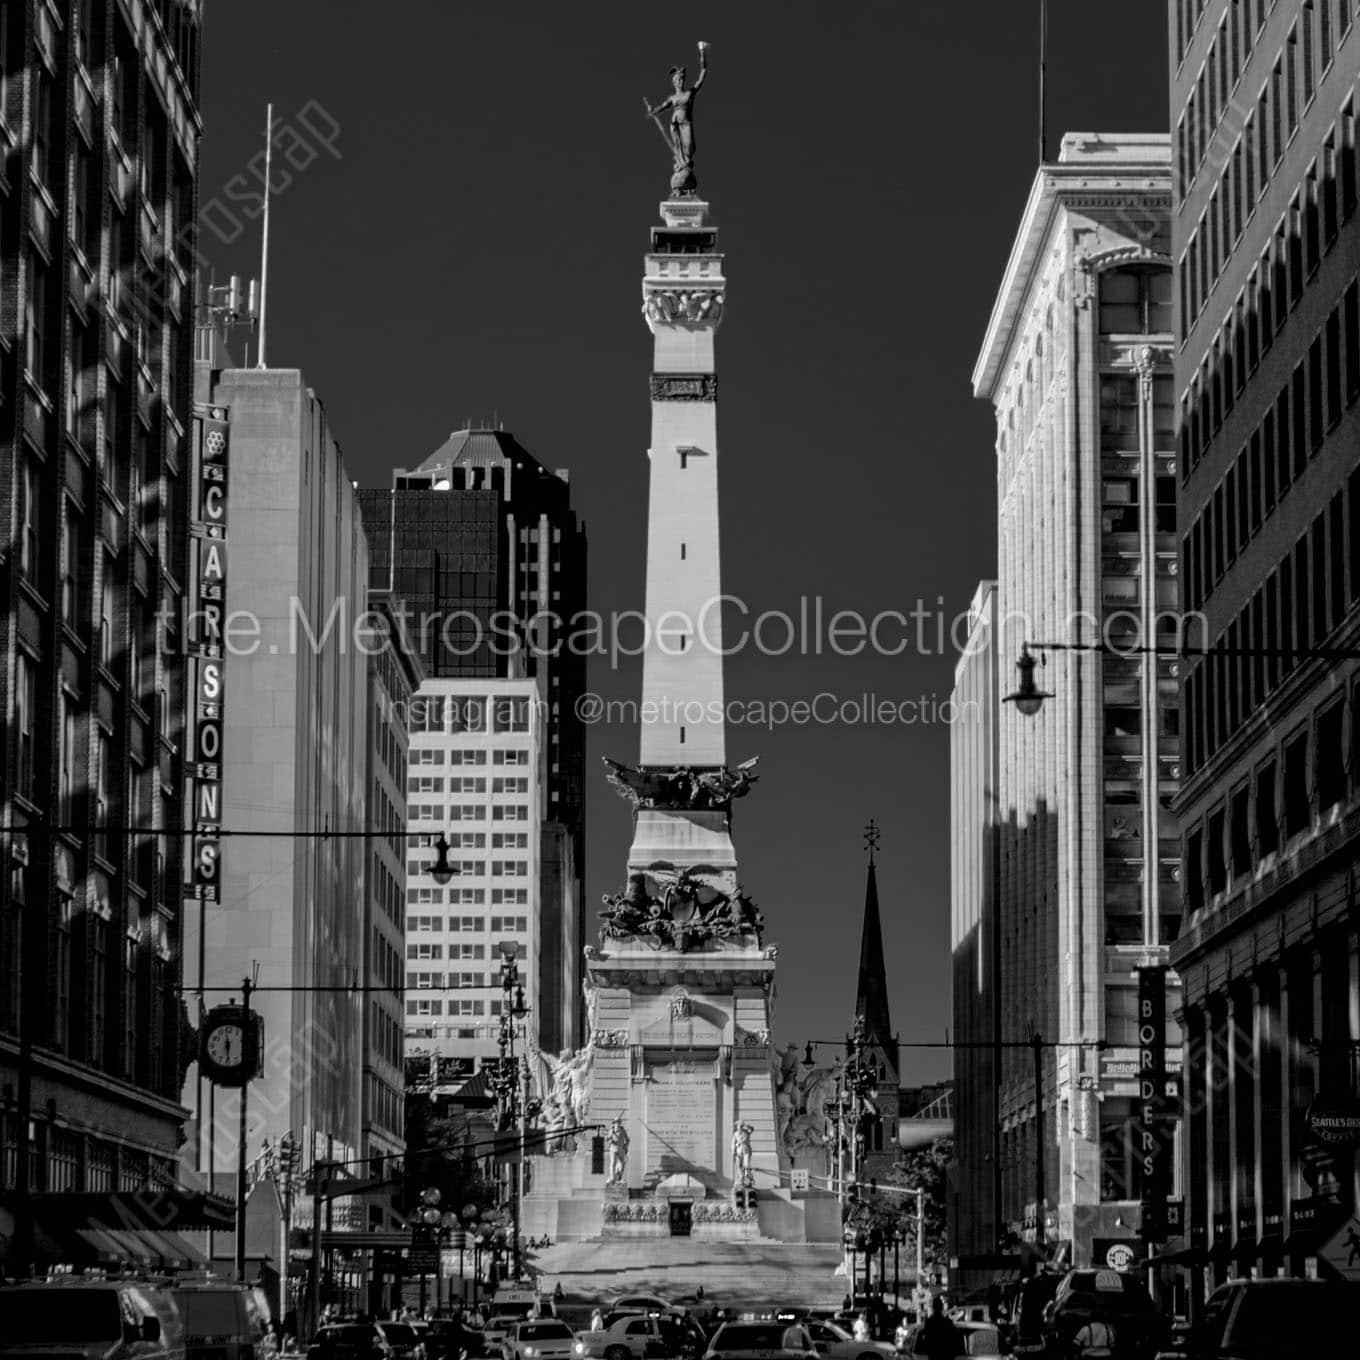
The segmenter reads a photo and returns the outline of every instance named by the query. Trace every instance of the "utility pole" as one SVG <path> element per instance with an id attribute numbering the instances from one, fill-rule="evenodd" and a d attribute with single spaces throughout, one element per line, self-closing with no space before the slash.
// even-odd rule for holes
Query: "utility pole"
<path id="1" fill-rule="evenodd" d="M 1032 1052 L 1035 1095 L 1035 1194 L 1036 1199 L 1035 1232 L 1035 1245 L 1041 1252 L 1045 1242 L 1045 1224 L 1044 1203 L 1046 1198 L 1044 1126 L 1043 1055 L 1044 1042 L 1040 1034 L 1034 1033 L 1029 1041 Z"/>
<path id="2" fill-rule="evenodd" d="M 309 1285 L 309 1322 L 311 1330 L 315 1331 L 320 1325 L 321 1246 L 320 1241 L 322 1217 L 323 1185 L 323 1172 L 328 1176 L 330 1164 L 322 1160 L 315 1160 L 312 1169 L 312 1244 Z"/>
<path id="3" fill-rule="evenodd" d="M 247 1114 L 249 1079 L 249 1074 L 239 1087 L 239 1109 L 236 1222 L 235 1227 L 235 1269 L 238 1282 L 244 1284 L 246 1280 L 246 1241 L 247 1155 Z M 242 1027 L 243 1043 L 254 1047 L 250 1005 L 252 986 L 251 978 L 246 977 L 242 984 Z"/>

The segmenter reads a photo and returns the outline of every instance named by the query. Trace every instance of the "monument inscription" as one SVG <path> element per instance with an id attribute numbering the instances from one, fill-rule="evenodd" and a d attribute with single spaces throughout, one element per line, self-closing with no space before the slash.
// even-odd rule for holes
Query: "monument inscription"
<path id="1" fill-rule="evenodd" d="M 710 1167 L 714 1164 L 716 1116 L 716 1100 L 712 1062 L 677 1062 L 651 1067 L 646 1090 L 647 1157 L 649 1169 L 678 1170 L 686 1166 Z"/>

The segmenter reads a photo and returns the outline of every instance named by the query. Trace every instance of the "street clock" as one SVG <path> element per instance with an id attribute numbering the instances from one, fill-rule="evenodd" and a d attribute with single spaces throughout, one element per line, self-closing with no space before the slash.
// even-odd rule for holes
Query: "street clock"
<path id="1" fill-rule="evenodd" d="M 263 1017 L 253 1011 L 237 1006 L 219 1006 L 208 1012 L 200 1029 L 198 1058 L 202 1073 L 217 1085 L 240 1088 L 262 1073 L 263 1035 Z"/>

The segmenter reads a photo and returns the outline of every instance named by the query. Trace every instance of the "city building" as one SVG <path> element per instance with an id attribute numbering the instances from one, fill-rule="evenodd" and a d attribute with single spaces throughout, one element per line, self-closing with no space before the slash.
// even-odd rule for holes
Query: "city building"
<path id="1" fill-rule="evenodd" d="M 265 1038 L 262 1075 L 247 1088 L 246 1144 L 251 1157 L 289 1131 L 300 1144 L 304 1174 L 317 1157 L 357 1163 L 364 1149 L 365 998 L 352 987 L 368 971 L 372 830 L 367 794 L 371 713 L 367 628 L 367 547 L 352 488 L 322 405 L 298 370 L 217 368 L 210 357 L 195 366 L 203 486 L 226 486 L 225 496 L 200 496 L 190 557 L 199 602 L 188 629 L 191 663 L 187 745 L 192 774 L 195 900 L 186 918 L 185 993 L 195 1011 L 240 998 L 242 980 L 251 977 Z M 186 1174 L 216 1172 L 218 1187 L 232 1183 L 237 1160 L 239 1094 L 204 1080 L 196 1063 L 189 1067 L 182 1099 L 194 1114 L 185 1150 Z M 377 741 L 400 744 L 395 711 L 387 711 Z M 295 1207 L 295 1223 L 308 1223 L 311 1202 L 304 1195 Z M 336 1226 L 347 1226 L 350 1206 L 343 1202 L 331 1212 Z M 403 809 L 394 805 L 381 824 L 391 828 Z"/>
<path id="2" fill-rule="evenodd" d="M 865 1129 L 864 1156 L 858 1172 L 861 1180 L 872 1179 L 890 1170 L 897 1159 L 900 1069 L 900 1052 L 891 1024 L 874 851 L 877 833 L 873 832 L 867 873 L 854 1018 L 863 1021 L 865 1052 L 877 1071 L 877 1084 L 873 1102 L 873 1116 Z"/>
<path id="3" fill-rule="evenodd" d="M 1353 1119 L 1360 1082 L 1360 981 L 1353 889 L 1360 838 L 1360 667 L 1360 481 L 1355 452 L 1360 425 L 1360 302 L 1355 119 L 1360 52 L 1355 6 L 1347 0 L 1277 0 L 1269 4 L 1171 4 L 1172 112 L 1179 161 L 1172 238 L 1178 281 L 1179 526 L 1185 602 L 1211 655 L 1188 661 L 1182 685 L 1184 782 L 1179 803 L 1188 921 L 1171 954 L 1184 985 L 1186 1208 L 1195 1260 L 1207 1252 L 1208 1285 L 1232 1272 L 1304 1275 L 1348 1221 L 1360 1188 L 1354 1147 L 1316 1135 L 1331 1114 Z"/>
<path id="4" fill-rule="evenodd" d="M 0 548 L 0 708 L 4 715 L 0 897 L 0 1185 L 28 1209 L 27 1192 L 115 1192 L 174 1185 L 183 1127 L 181 1009 L 184 648 L 180 622 L 187 562 L 193 330 L 191 278 L 197 238 L 199 4 L 11 1 L 0 12 L 0 375 L 0 509 L 6 529 Z M 16 1245 L 5 1230 L 6 1271 L 34 1244 L 31 1231 Z"/>
<path id="5" fill-rule="evenodd" d="M 536 833 L 544 801 L 547 725 L 539 680 L 426 678 L 413 703 L 408 752 L 405 1027 L 408 1057 L 433 1059 L 430 1074 L 445 1085 L 471 1078 L 499 1056 L 502 945 L 514 946 L 525 994 L 524 1032 L 531 1047 L 557 1054 L 543 1034 L 553 1021 L 544 1011 L 541 986 L 542 938 L 538 900 L 540 839 Z M 446 837 L 455 877 L 445 887 L 428 875 L 439 836 Z"/>
<path id="6" fill-rule="evenodd" d="M 385 1173 L 388 1158 L 404 1151 L 405 1076 L 404 1071 L 404 959 L 406 943 L 406 861 L 408 722 L 416 692 L 424 679 L 424 669 L 415 653 L 405 645 L 400 605 L 381 592 L 370 592 L 367 600 L 373 630 L 369 647 L 367 701 L 367 826 L 371 833 L 365 864 L 364 978 L 370 989 L 364 1000 L 363 1071 L 361 1148 L 372 1172 Z M 384 1212 L 380 1204 L 370 1204 L 370 1227 L 383 1227 Z"/>
<path id="7" fill-rule="evenodd" d="M 1157 1007 L 1175 1009 L 1176 987 L 1159 973 L 1182 921 L 1176 827 L 1171 807 L 1180 770 L 1176 662 L 1138 651 L 1175 634 L 1177 616 L 1172 300 L 1169 234 L 1171 155 L 1165 135 L 1066 134 L 1057 160 L 1037 171 L 973 375 L 974 393 L 995 407 L 999 537 L 994 639 L 1005 675 L 1028 643 L 1045 659 L 1042 688 L 1053 693 L 1032 716 L 1004 703 L 997 717 L 997 806 L 971 837 L 994 828 L 1000 944 L 1002 1051 L 1000 1092 L 1002 1220 L 1047 1253 L 1083 1265 L 1160 1238 L 1173 1156 L 1161 1152 L 1145 1177 L 1142 1140 L 1166 1134 L 1139 1100 L 1139 983 L 1158 979 Z M 1174 1074 L 1180 1036 L 1168 1024 L 1167 1060 Z M 1041 1044 L 1038 1075 L 1030 1041 Z"/>
<path id="8" fill-rule="evenodd" d="M 562 644 L 585 607 L 587 538 L 571 505 L 568 472 L 547 470 L 507 430 L 472 427 L 458 431 L 416 468 L 395 470 L 392 489 L 367 489 L 358 493 L 371 546 L 371 585 L 398 594 L 409 608 L 408 627 L 430 678 L 532 679 L 540 682 L 545 705 L 545 796 L 534 833 L 539 838 L 537 903 L 540 970 L 536 983 L 544 1045 L 553 1050 L 578 1044 L 583 1022 L 580 962 L 584 945 L 584 728 L 576 708 L 585 687 L 585 655 Z"/>
<path id="9" fill-rule="evenodd" d="M 951 1255 L 959 1258 L 965 1288 L 974 1283 L 969 1259 L 996 1254 L 1002 1236 L 999 1121 L 1001 1006 L 1001 925 L 998 907 L 999 744 L 1001 689 L 996 607 L 996 581 L 984 581 L 978 586 L 969 608 L 967 640 L 956 666 L 952 696 L 954 717 L 950 727 L 951 829 L 951 951 L 953 970 L 954 1106 L 956 1125 L 954 1184 L 949 1223 Z"/>

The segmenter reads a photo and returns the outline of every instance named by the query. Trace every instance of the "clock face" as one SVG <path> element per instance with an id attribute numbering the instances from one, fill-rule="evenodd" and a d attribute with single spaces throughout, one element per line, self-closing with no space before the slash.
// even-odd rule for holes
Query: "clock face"
<path id="1" fill-rule="evenodd" d="M 245 1055 L 245 1036 L 243 1028 L 239 1023 L 224 1023 L 213 1028 L 207 1036 L 205 1046 L 206 1055 L 222 1068 L 229 1069 L 239 1068 L 243 1064 Z"/>

